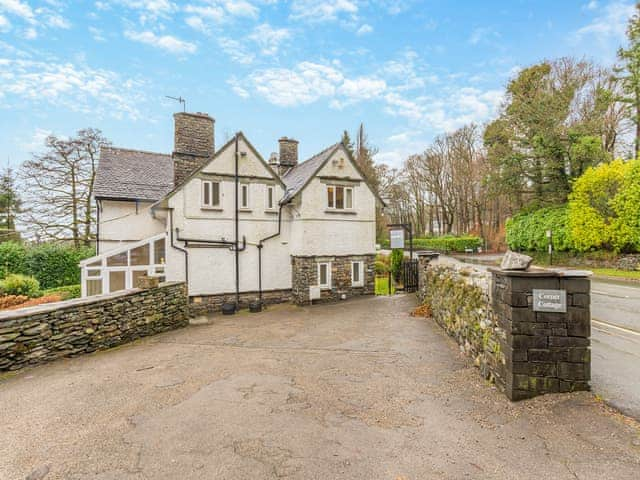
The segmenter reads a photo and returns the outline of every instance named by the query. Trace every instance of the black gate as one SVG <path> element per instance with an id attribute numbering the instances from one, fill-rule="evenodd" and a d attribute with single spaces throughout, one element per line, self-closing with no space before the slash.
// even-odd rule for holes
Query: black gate
<path id="1" fill-rule="evenodd" d="M 411 260 L 407 260 L 403 262 L 402 276 L 404 288 L 405 292 L 416 292 L 418 289 L 418 260 L 413 259 Z"/>

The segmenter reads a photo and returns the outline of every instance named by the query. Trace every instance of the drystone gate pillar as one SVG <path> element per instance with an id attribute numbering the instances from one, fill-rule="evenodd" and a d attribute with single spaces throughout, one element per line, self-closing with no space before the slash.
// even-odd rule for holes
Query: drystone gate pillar
<path id="1" fill-rule="evenodd" d="M 590 272 L 541 270 L 523 271 L 506 271 L 494 269 L 492 273 L 492 308 L 500 326 L 505 332 L 502 346 L 506 362 L 505 393 L 512 400 L 516 400 L 533 397 L 539 394 L 588 390 L 590 377 Z"/>

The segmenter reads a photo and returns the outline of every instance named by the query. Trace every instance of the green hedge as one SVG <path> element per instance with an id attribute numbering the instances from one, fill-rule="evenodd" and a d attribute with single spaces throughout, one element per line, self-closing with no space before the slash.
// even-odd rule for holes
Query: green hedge
<path id="1" fill-rule="evenodd" d="M 80 283 L 80 270 L 78 264 L 81 260 L 94 255 L 94 249 L 90 247 L 75 248 L 59 244 L 48 243 L 39 245 L 28 246 L 14 242 L 5 242 L 0 244 L 0 280 L 13 273 L 26 275 L 35 277 L 39 281 L 41 289 L 47 289 Z"/>
<path id="2" fill-rule="evenodd" d="M 554 251 L 570 251 L 573 245 L 570 236 L 568 226 L 568 211 L 566 206 L 544 208 L 530 213 L 521 213 L 506 221 L 506 242 L 510 249 L 520 251 L 535 251 L 542 252 L 548 250 L 548 239 L 546 235 L 547 230 L 552 230 L 552 240 Z"/>
<path id="3" fill-rule="evenodd" d="M 462 253 L 469 249 L 477 250 L 483 243 L 481 238 L 476 236 L 459 236 L 445 235 L 447 236 L 420 238 L 414 238 L 413 243 L 414 249 L 423 249 L 440 251 L 445 252 L 458 252 Z M 384 248 L 389 248 L 389 240 L 385 240 L 380 244 Z M 405 249 L 409 249 L 409 242 L 405 239 Z"/>

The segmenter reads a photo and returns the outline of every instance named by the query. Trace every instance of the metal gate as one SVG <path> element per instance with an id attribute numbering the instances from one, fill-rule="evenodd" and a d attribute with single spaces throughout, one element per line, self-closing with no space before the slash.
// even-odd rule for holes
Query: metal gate
<path id="1" fill-rule="evenodd" d="M 403 262 L 402 276 L 404 288 L 405 292 L 416 292 L 418 289 L 418 260 L 412 259 Z"/>

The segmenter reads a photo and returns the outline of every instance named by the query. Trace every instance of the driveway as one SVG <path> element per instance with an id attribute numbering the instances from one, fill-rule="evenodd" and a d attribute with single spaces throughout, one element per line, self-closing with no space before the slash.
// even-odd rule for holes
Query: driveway
<path id="1" fill-rule="evenodd" d="M 186 328 L 98 354 L 58 362 L 28 370 L 0 382 L 0 478 L 13 480 L 27 477 L 51 479 L 335 479 L 573 479 L 637 479 L 640 468 L 640 431 L 636 423 L 610 410 L 588 393 L 552 395 L 513 404 L 479 377 L 477 370 L 461 356 L 457 346 L 429 320 L 407 316 L 416 301 L 413 296 L 370 298 L 307 308 L 275 307 L 264 313 L 215 318 L 213 324 Z"/>

